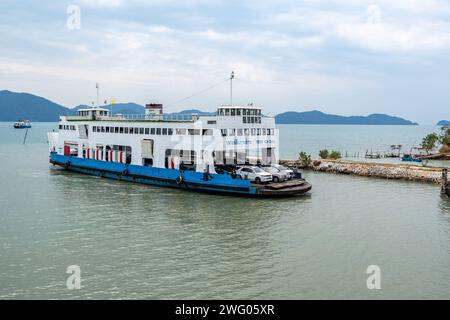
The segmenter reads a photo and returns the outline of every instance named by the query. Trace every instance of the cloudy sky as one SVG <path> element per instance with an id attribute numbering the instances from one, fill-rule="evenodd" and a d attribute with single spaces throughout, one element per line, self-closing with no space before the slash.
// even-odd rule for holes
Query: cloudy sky
<path id="1" fill-rule="evenodd" d="M 121 102 L 162 102 L 172 111 L 194 107 L 209 111 L 229 102 L 229 84 L 225 82 L 231 71 L 235 70 L 234 101 L 243 104 L 254 102 L 273 114 L 289 110 L 303 111 L 317 109 L 325 112 L 346 115 L 367 115 L 371 113 L 385 113 L 401 116 L 427 125 L 450 117 L 450 2 L 445 0 L 328 0 L 112 0 L 34 1 L 1 0 L 0 7 L 0 89 L 33 93 L 70 107 L 93 101 L 96 95 L 95 82 L 100 82 L 102 99 L 115 99 Z M 183 98 L 220 82 L 216 87 L 187 101 L 177 102 Z"/>

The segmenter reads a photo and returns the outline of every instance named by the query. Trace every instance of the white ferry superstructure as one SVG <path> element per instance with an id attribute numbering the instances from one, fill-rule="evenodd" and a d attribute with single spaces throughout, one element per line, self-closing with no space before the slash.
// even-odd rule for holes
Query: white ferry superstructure
<path id="1" fill-rule="evenodd" d="M 261 108 L 252 106 L 220 106 L 214 115 L 164 115 L 162 104 L 147 104 L 143 115 L 131 115 L 111 114 L 109 109 L 98 107 L 80 109 L 77 116 L 60 116 L 59 131 L 48 133 L 51 163 L 72 171 L 126 181 L 155 185 L 197 190 L 249 195 L 275 196 L 303 194 L 311 190 L 311 184 L 300 178 L 284 182 L 257 183 L 244 179 L 234 172 L 238 167 L 249 165 L 260 166 L 278 164 L 278 131 L 273 117 L 263 116 Z"/>

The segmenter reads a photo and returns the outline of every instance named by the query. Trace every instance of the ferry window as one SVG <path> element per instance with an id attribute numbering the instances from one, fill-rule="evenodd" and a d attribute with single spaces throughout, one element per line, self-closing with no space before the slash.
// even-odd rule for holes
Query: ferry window
<path id="1" fill-rule="evenodd" d="M 229 134 L 227 135 L 231 136 L 235 136 L 236 134 L 236 129 L 230 129 L 228 130 Z"/>
<path id="2" fill-rule="evenodd" d="M 190 135 L 200 135 L 200 130 L 198 129 L 188 129 L 189 136 Z"/>
<path id="3" fill-rule="evenodd" d="M 119 127 L 115 127 L 115 131 L 114 129 L 115 133 L 117 133 L 119 132 Z"/>
<path id="4" fill-rule="evenodd" d="M 246 113 L 246 109 L 242 109 L 242 115 L 244 115 L 245 117 Z"/>
<path id="5" fill-rule="evenodd" d="M 145 128 L 145 134 L 148 135 L 149 133 L 149 128 Z"/>
<path id="6" fill-rule="evenodd" d="M 124 128 L 122 127 L 120 127 L 120 133 L 124 133 Z"/>
<path id="7" fill-rule="evenodd" d="M 226 136 L 227 134 L 227 129 L 221 129 L 222 136 Z"/>
<path id="8" fill-rule="evenodd" d="M 260 124 L 261 122 L 261 117 L 257 117 L 255 120 L 255 124 L 256 123 Z"/>
<path id="9" fill-rule="evenodd" d="M 262 130 L 262 135 L 266 135 L 266 130 L 264 127 Z"/>
<path id="10" fill-rule="evenodd" d="M 207 121 L 207 123 L 208 125 L 217 124 L 217 121 L 213 120 L 211 120 Z"/>
<path id="11" fill-rule="evenodd" d="M 255 117 L 250 117 L 250 123 L 255 123 Z"/>
<path id="12" fill-rule="evenodd" d="M 162 134 L 165 135 L 167 135 L 167 128 L 163 128 L 162 130 Z"/>
<path id="13" fill-rule="evenodd" d="M 110 129 L 109 131 L 110 127 L 106 127 L 106 133 L 109 133 Z"/>
<path id="14" fill-rule="evenodd" d="M 251 131 L 251 135 L 255 136 L 256 134 L 256 129 L 252 128 Z"/>
<path id="15" fill-rule="evenodd" d="M 144 128 L 139 128 L 139 132 L 140 134 L 144 134 Z M 136 127 L 136 129 L 137 129 L 137 128 Z"/>
<path id="16" fill-rule="evenodd" d="M 133 127 L 131 128 L 130 129 L 129 133 L 132 134 L 135 132 Z"/>
<path id="17" fill-rule="evenodd" d="M 257 134 L 258 136 L 261 135 L 261 130 L 259 127 L 257 130 Z"/>
<path id="18" fill-rule="evenodd" d="M 179 135 L 185 135 L 186 133 L 186 129 L 176 129 L 176 134 Z"/>
<path id="19" fill-rule="evenodd" d="M 230 109 L 225 109 L 225 116 L 229 116 L 230 114 Z"/>
<path id="20" fill-rule="evenodd" d="M 124 133 L 127 134 L 129 130 L 129 128 L 127 127 L 124 128 Z"/>
<path id="21" fill-rule="evenodd" d="M 269 135 L 271 135 L 271 131 L 273 131 L 271 129 L 267 129 L 267 135 L 271 136 Z"/>
<path id="22" fill-rule="evenodd" d="M 219 115 L 222 116 L 224 115 L 224 110 L 223 109 L 219 109 Z"/>
<path id="23" fill-rule="evenodd" d="M 243 117 L 243 123 L 247 123 L 247 117 Z"/>
<path id="24" fill-rule="evenodd" d="M 161 128 L 157 128 L 156 130 L 156 134 L 159 135 L 161 135 Z"/>
<path id="25" fill-rule="evenodd" d="M 137 134 L 139 133 L 140 128 L 134 128 L 134 133 Z"/>
<path id="26" fill-rule="evenodd" d="M 248 136 L 249 134 L 249 129 L 244 129 L 244 136 Z"/>
<path id="27" fill-rule="evenodd" d="M 105 127 L 102 126 L 101 129 L 104 134 L 105 131 Z"/>
<path id="28" fill-rule="evenodd" d="M 203 129 L 203 135 L 213 135 L 213 130 L 211 129 Z"/>
<path id="29" fill-rule="evenodd" d="M 237 109 L 236 111 L 236 115 L 239 116 L 241 115 L 241 109 Z"/>
<path id="30" fill-rule="evenodd" d="M 155 135 L 155 128 L 151 128 L 150 132 L 151 132 L 152 135 Z"/>
<path id="31" fill-rule="evenodd" d="M 240 136 L 244 135 L 243 134 L 243 129 L 238 129 L 237 131 L 237 135 Z"/>
<path id="32" fill-rule="evenodd" d="M 59 125 L 59 129 L 62 129 L 62 125 Z"/>
<path id="33" fill-rule="evenodd" d="M 231 116 L 235 116 L 236 114 L 236 113 L 235 109 L 231 109 Z"/>
<path id="34" fill-rule="evenodd" d="M 173 129 L 169 128 L 168 131 L 168 135 L 173 135 Z"/>

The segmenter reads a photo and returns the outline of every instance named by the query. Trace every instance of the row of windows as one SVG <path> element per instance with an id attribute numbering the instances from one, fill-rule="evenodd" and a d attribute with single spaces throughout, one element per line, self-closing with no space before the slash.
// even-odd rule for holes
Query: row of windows
<path id="1" fill-rule="evenodd" d="M 59 125 L 59 129 L 62 130 L 76 130 L 76 127 L 73 125 Z"/>
<path id="2" fill-rule="evenodd" d="M 270 136 L 275 134 L 275 129 L 271 128 L 253 128 L 249 129 L 221 129 L 222 136 L 262 136 Z"/>
<path id="3" fill-rule="evenodd" d="M 104 133 L 136 134 L 155 135 L 187 135 L 213 135 L 213 129 L 184 129 L 176 128 L 178 129 L 164 128 L 141 128 L 117 127 L 93 126 L 93 132 Z M 245 129 L 221 129 L 222 136 L 265 136 L 269 136 L 274 135 L 274 128 L 247 128 Z"/>
<path id="4" fill-rule="evenodd" d="M 153 128 L 115 127 L 93 126 L 93 132 L 104 133 L 114 133 L 127 134 L 164 135 L 187 135 L 185 134 L 194 135 L 212 135 L 214 130 L 210 129 L 202 129 L 204 130 L 197 129 L 183 129 L 161 128 Z"/>
<path id="5" fill-rule="evenodd" d="M 243 123 L 253 123 L 260 124 L 261 122 L 261 117 L 250 117 L 247 116 L 243 117 Z"/>
<path id="6" fill-rule="evenodd" d="M 233 108 L 219 108 L 218 111 L 218 115 L 221 116 L 261 116 L 261 110 L 259 109 L 251 109 Z"/>

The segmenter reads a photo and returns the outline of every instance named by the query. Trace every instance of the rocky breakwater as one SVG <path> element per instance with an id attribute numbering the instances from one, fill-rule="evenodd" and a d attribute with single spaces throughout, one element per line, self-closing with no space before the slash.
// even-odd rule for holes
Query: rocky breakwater
<path id="1" fill-rule="evenodd" d="M 431 183 L 441 183 L 442 179 L 442 168 L 434 167 L 424 167 L 411 165 L 395 164 L 385 164 L 365 162 L 358 162 L 342 160 L 315 160 L 306 166 L 295 160 L 282 160 L 280 163 L 288 166 L 312 170 L 322 172 L 326 172 L 340 174 L 354 175 L 368 177 L 373 177 L 389 179 L 397 179 L 413 181 L 419 181 Z"/>

